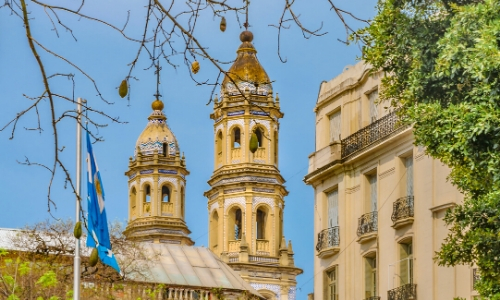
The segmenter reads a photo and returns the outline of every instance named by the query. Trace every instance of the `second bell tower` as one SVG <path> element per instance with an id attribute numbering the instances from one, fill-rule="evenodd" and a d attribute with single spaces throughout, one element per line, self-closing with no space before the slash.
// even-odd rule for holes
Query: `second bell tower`
<path id="1" fill-rule="evenodd" d="M 284 198 L 288 193 L 284 186 L 284 180 L 278 169 L 278 151 L 279 119 L 284 116 L 280 109 L 279 96 L 273 97 L 272 83 L 256 56 L 257 52 L 252 43 L 253 34 L 245 30 L 240 36 L 242 43 L 237 52 L 237 57 L 222 83 L 220 99 L 214 98 L 214 111 L 210 116 L 214 121 L 214 172 L 208 183 L 212 189 L 204 193 L 208 200 L 209 222 L 209 248 L 224 260 L 258 291 L 269 299 L 295 299 L 296 276 L 303 272 L 295 266 L 291 241 L 287 244 L 283 234 Z M 253 133 L 257 143 L 255 148 L 250 147 L 250 140 Z"/>

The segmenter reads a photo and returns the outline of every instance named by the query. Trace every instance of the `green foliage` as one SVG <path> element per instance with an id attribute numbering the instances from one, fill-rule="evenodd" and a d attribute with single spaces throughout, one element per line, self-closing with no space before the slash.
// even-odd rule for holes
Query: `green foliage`
<path id="1" fill-rule="evenodd" d="M 436 258 L 439 265 L 475 264 L 480 268 L 481 276 L 476 288 L 483 298 L 500 299 L 500 143 L 500 4 L 498 0 L 438 0 L 434 1 L 418 0 L 379 0 L 378 13 L 369 27 L 360 30 L 358 34 L 367 43 L 363 50 L 363 58 L 378 70 L 383 70 L 386 74 L 380 96 L 382 100 L 390 100 L 395 107 L 401 107 L 403 119 L 414 126 L 416 144 L 425 146 L 428 154 L 440 160 L 451 168 L 449 179 L 466 196 L 463 203 L 447 213 L 445 220 L 450 227 L 450 232 Z"/>
<path id="2" fill-rule="evenodd" d="M 48 288 L 56 286 L 58 282 L 57 279 L 56 273 L 52 270 L 50 270 L 48 271 L 42 275 L 36 283 L 40 285 L 44 288 Z"/>

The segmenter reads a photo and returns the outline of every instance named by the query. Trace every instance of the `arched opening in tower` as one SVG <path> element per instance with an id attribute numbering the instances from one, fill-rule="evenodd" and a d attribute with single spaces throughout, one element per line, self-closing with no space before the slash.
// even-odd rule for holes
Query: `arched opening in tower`
<path id="1" fill-rule="evenodd" d="M 242 227 L 242 210 L 238 207 L 233 207 L 230 211 L 229 213 L 228 240 L 240 240 L 241 238 L 243 225 Z"/>
<path id="2" fill-rule="evenodd" d="M 150 185 L 147 184 L 145 187 L 145 189 L 144 202 L 149 203 L 151 202 L 151 189 Z"/>
<path id="3" fill-rule="evenodd" d="M 170 191 L 168 187 L 167 186 L 163 186 L 162 189 L 162 197 L 161 195 L 162 202 L 170 202 Z"/>
<path id="4" fill-rule="evenodd" d="M 135 187 L 133 187 L 131 191 L 129 196 L 130 208 L 130 214 L 132 218 L 135 217 L 136 211 L 136 202 L 137 192 Z"/>
<path id="5" fill-rule="evenodd" d="M 266 239 L 266 227 L 267 215 L 267 211 L 263 208 L 259 208 L 258 210 L 257 208 L 256 219 L 257 239 Z"/>
<path id="6" fill-rule="evenodd" d="M 258 127 L 255 131 L 255 133 L 257 137 L 258 142 L 258 146 L 259 148 L 263 147 L 262 138 L 263 134 L 261 129 L 259 128 Z"/>
<path id="7" fill-rule="evenodd" d="M 217 211 L 214 211 L 210 220 L 210 243 L 211 249 L 215 252 L 217 251 L 218 245 L 218 229 L 219 217 Z"/>
<path id="8" fill-rule="evenodd" d="M 241 132 L 239 127 L 235 127 L 233 130 L 233 148 L 240 148 L 241 144 Z"/>

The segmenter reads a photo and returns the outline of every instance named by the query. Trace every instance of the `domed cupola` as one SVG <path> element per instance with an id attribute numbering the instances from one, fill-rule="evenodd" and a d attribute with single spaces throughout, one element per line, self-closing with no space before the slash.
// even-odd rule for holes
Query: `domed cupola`
<path id="1" fill-rule="evenodd" d="M 176 138 L 166 123 L 166 117 L 162 111 L 164 107 L 162 100 L 155 100 L 152 104 L 153 111 L 148 119 L 148 124 L 136 142 L 135 156 L 129 160 L 129 167 L 125 174 L 128 178 L 129 203 L 129 222 L 124 234 L 128 239 L 136 241 L 188 245 L 193 245 L 194 243 L 189 236 L 190 232 L 185 222 L 185 198 L 186 176 L 190 174 L 186 167 L 184 155 L 181 157 Z"/>
<path id="2" fill-rule="evenodd" d="M 136 147 L 134 153 L 136 157 L 137 153 L 138 148 L 143 156 L 152 155 L 156 149 L 161 156 L 173 156 L 180 152 L 176 138 L 166 123 L 166 117 L 163 112 L 164 105 L 161 100 L 155 100 L 152 104 L 153 111 L 148 118 L 148 123 L 146 127 L 140 135 L 136 143 Z"/>
<path id="3" fill-rule="evenodd" d="M 222 83 L 222 95 L 226 92 L 230 95 L 234 95 L 241 94 L 240 91 L 244 92 L 247 88 L 251 94 L 263 95 L 266 96 L 270 93 L 272 93 L 272 85 L 268 75 L 258 60 L 256 54 L 257 52 L 252 43 L 253 35 L 251 31 L 243 31 L 240 35 L 240 39 L 242 43 L 237 51 L 237 57 L 234 63 L 228 71 Z"/>

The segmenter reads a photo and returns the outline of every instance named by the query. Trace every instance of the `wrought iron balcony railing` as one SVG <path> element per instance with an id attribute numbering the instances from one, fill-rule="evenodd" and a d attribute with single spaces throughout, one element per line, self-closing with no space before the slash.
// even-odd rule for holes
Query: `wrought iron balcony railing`
<path id="1" fill-rule="evenodd" d="M 381 140 L 397 130 L 405 127 L 399 120 L 395 112 L 392 112 L 358 131 L 342 140 L 341 155 L 342 159 L 354 153 L 363 149 L 377 141 Z"/>
<path id="2" fill-rule="evenodd" d="M 365 300 L 379 300 L 382 298 L 378 296 L 372 296 L 364 299 Z"/>
<path id="3" fill-rule="evenodd" d="M 332 227 L 321 231 L 318 235 L 318 239 L 316 247 L 316 249 L 318 252 L 325 249 L 339 246 L 339 228 L 337 225 L 336 227 Z"/>
<path id="4" fill-rule="evenodd" d="M 409 283 L 411 284 L 406 284 L 394 289 L 388 291 L 388 300 L 415 300 L 417 299 L 416 294 L 416 284 L 413 284 Z"/>
<path id="5" fill-rule="evenodd" d="M 414 216 L 414 196 L 408 196 L 400 198 L 393 203 L 393 212 L 391 218 L 393 222 L 397 222 L 396 221 Z"/>
<path id="6" fill-rule="evenodd" d="M 358 237 L 371 232 L 375 232 L 377 231 L 378 221 L 378 216 L 377 211 L 372 211 L 374 212 L 367 213 L 361 216 L 358 220 L 358 226 L 357 233 Z"/>

